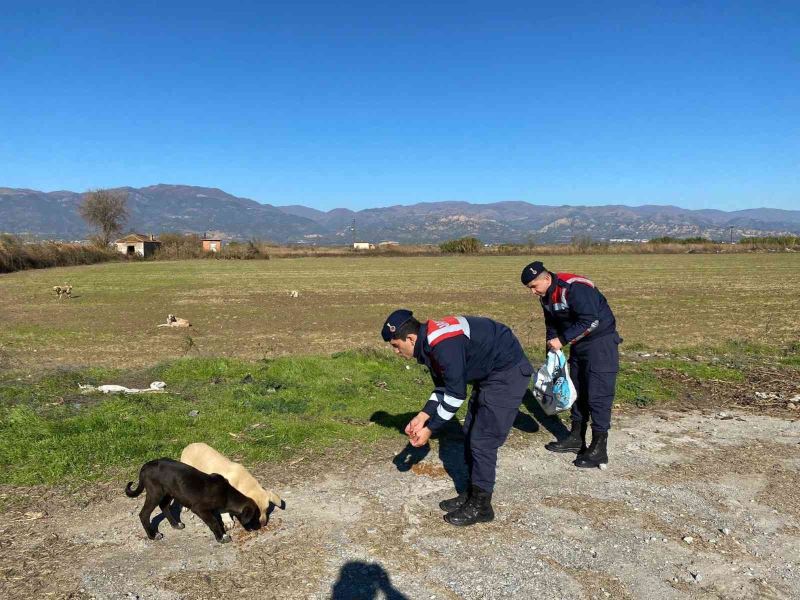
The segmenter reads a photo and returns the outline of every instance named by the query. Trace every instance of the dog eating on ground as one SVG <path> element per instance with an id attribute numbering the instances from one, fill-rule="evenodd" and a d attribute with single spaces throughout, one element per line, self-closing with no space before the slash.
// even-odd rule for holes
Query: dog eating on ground
<path id="1" fill-rule="evenodd" d="M 205 473 L 217 473 L 225 477 L 234 488 L 255 502 L 260 511 L 260 525 L 265 526 L 275 505 L 285 511 L 285 501 L 271 490 L 265 490 L 251 474 L 241 465 L 232 461 L 205 443 L 191 443 L 182 452 L 180 461 Z"/>
<path id="2" fill-rule="evenodd" d="M 181 530 L 185 527 L 169 508 L 173 500 L 195 513 L 211 529 L 217 542 L 224 543 L 232 541 L 230 537 L 225 531 L 220 516 L 220 512 L 227 512 L 238 519 L 244 528 L 249 531 L 260 528 L 260 511 L 255 502 L 237 490 L 220 474 L 206 474 L 189 465 L 167 458 L 163 458 L 146 462 L 140 470 L 138 485 L 133 489 L 134 482 L 128 482 L 124 492 L 129 498 L 137 497 L 146 489 L 146 502 L 138 515 L 149 539 L 158 540 L 164 537 L 151 522 L 150 517 L 156 506 L 160 507 L 164 516 L 173 528 Z"/>

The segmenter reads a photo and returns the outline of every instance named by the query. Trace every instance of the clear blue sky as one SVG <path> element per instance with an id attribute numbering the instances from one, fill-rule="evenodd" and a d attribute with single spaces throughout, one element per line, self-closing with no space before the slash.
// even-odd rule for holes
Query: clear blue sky
<path id="1" fill-rule="evenodd" d="M 322 2 L 72 2 L 1 2 L 0 54 L 0 186 L 53 190 L 174 183 L 210 186 L 272 204 L 300 204 L 325 209 L 342 206 L 354 209 L 440 200 L 484 202 L 519 200 L 547 204 L 672 204 L 692 208 L 800 207 L 800 5 L 797 1 L 587 2 Z"/>

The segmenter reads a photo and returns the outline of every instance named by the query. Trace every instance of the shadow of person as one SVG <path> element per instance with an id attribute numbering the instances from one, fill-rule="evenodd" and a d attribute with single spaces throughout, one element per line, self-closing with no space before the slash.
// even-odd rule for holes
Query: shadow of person
<path id="1" fill-rule="evenodd" d="M 559 441 L 569 436 L 569 430 L 557 415 L 547 415 L 533 395 L 530 389 L 526 393 L 523 399 L 523 404 L 532 415 L 535 420 L 555 437 Z"/>
<path id="2" fill-rule="evenodd" d="M 459 493 L 466 490 L 469 480 L 469 472 L 464 457 L 464 431 L 457 421 L 454 419 L 447 422 L 438 434 L 439 448 L 439 457 L 445 470 L 453 481 L 455 489 Z"/>
<path id="3" fill-rule="evenodd" d="M 393 464 L 397 467 L 398 471 L 404 472 L 408 471 L 416 464 L 422 461 L 427 456 L 430 451 L 430 446 L 427 444 L 424 446 L 417 448 L 408 443 L 393 459 Z M 370 421 L 387 428 L 394 429 L 405 435 L 404 431 L 406 426 L 418 413 L 414 413 L 410 412 L 393 415 L 383 411 L 376 411 L 370 416 Z"/>
<path id="4" fill-rule="evenodd" d="M 409 471 L 414 465 L 422 461 L 430 453 L 430 446 L 427 444 L 424 446 L 417 448 L 408 443 L 392 460 L 398 471 L 403 472 Z"/>
<path id="5" fill-rule="evenodd" d="M 520 410 L 515 418 L 513 425 L 513 427 L 525 433 L 535 433 L 540 429 L 539 425 L 534 418 Z"/>
<path id="6" fill-rule="evenodd" d="M 407 596 L 398 591 L 391 583 L 389 575 L 383 567 L 376 563 L 369 563 L 358 561 L 352 561 L 347 563 L 341 568 L 338 579 L 332 589 L 331 600 L 372 600 L 382 597 L 388 600 L 409 600 Z"/>
<path id="7" fill-rule="evenodd" d="M 409 412 L 393 415 L 385 411 L 380 410 L 373 413 L 370 418 L 370 421 L 387 428 L 395 429 L 399 432 L 404 434 L 406 425 L 415 417 L 417 416 L 418 412 Z"/>
<path id="8" fill-rule="evenodd" d="M 181 522 L 182 505 L 175 500 L 173 500 L 167 509 L 178 522 Z M 159 524 L 167 518 L 163 511 L 159 511 L 159 512 L 156 516 L 151 519 L 152 527 L 156 530 L 158 530 Z"/>
<path id="9" fill-rule="evenodd" d="M 459 493 L 465 489 L 469 479 L 467 466 L 464 460 L 464 437 L 463 432 L 457 420 L 453 419 L 447 423 L 435 436 L 438 441 L 438 456 L 445 470 L 453 481 L 456 488 Z M 430 444 L 417 448 L 408 443 L 392 460 L 399 471 L 405 472 L 426 458 L 430 451 Z M 401 413 L 397 415 L 392 415 L 384 411 L 377 411 L 370 417 L 370 421 L 385 427 L 395 429 L 402 433 L 410 420 L 419 413 Z"/>

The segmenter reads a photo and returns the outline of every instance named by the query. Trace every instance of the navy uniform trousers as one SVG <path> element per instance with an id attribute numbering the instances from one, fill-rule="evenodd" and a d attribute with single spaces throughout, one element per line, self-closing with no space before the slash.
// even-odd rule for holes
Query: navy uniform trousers
<path id="1" fill-rule="evenodd" d="M 571 346 L 569 360 L 570 376 L 577 392 L 578 396 L 571 410 L 572 422 L 586 422 L 591 418 L 592 431 L 607 432 L 611 427 L 611 411 L 614 399 L 617 374 L 619 370 L 619 359 L 618 346 L 623 340 L 614 332 L 595 339 L 590 338 Z"/>
<path id="2" fill-rule="evenodd" d="M 510 431 L 529 385 L 533 369 L 527 358 L 523 358 L 520 362 L 508 369 L 490 373 L 488 377 L 474 384 L 463 427 L 465 437 L 464 450 L 465 459 L 469 472 L 471 483 L 485 491 L 492 492 L 495 484 L 498 448 L 504 443 Z"/>

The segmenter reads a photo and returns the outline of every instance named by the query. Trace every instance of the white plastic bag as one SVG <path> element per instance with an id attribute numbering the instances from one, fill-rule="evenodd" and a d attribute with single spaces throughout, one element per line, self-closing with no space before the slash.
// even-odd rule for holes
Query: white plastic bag
<path id="1" fill-rule="evenodd" d="M 546 362 L 535 375 L 533 389 L 534 395 L 541 405 L 546 414 L 551 415 L 571 408 L 577 397 L 577 393 L 569 374 L 569 368 L 563 351 L 548 351 Z"/>

